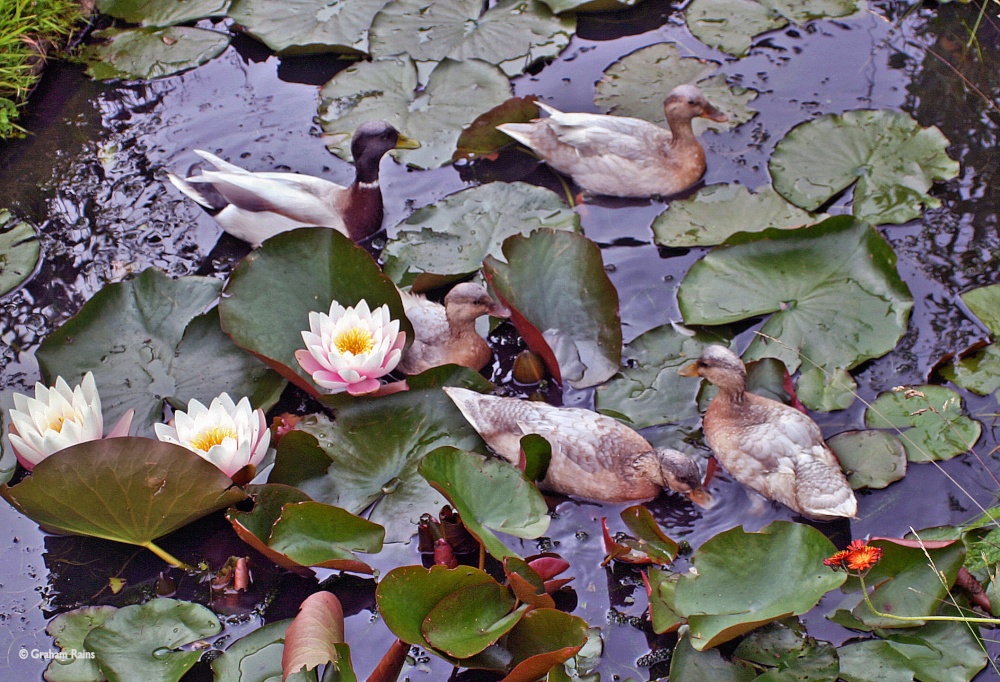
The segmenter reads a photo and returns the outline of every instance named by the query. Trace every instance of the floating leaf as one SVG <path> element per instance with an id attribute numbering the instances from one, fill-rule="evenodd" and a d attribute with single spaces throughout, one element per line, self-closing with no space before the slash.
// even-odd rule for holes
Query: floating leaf
<path id="1" fill-rule="evenodd" d="M 506 588 L 494 582 L 463 587 L 441 599 L 427 615 L 422 624 L 421 630 L 426 640 L 436 649 L 456 658 L 467 658 L 481 652 L 509 631 L 524 615 L 527 605 L 523 605 L 515 610 L 516 599 Z"/>
<path id="2" fill-rule="evenodd" d="M 397 236 L 388 243 L 383 254 L 386 274 L 401 285 L 412 284 L 420 274 L 459 276 L 479 271 L 486 256 L 500 256 L 503 241 L 514 234 L 526 235 L 542 227 L 580 232 L 579 218 L 553 191 L 520 182 L 481 185 L 459 191 L 436 203 L 417 210 L 397 226 Z"/>
<path id="3" fill-rule="evenodd" d="M 35 228 L 29 223 L 15 220 L 7 210 L 0 210 L 0 296 L 14 290 L 27 280 L 35 270 L 40 256 L 41 248 Z"/>
<path id="4" fill-rule="evenodd" d="M 714 249 L 690 268 L 678 291 L 678 303 L 686 325 L 720 325 L 773 312 L 760 331 L 778 342 L 757 336 L 742 357 L 747 361 L 769 356 L 780 358 L 792 372 L 800 366 L 799 352 L 831 373 L 839 368 L 848 370 L 869 359 L 879 357 L 892 350 L 905 331 L 913 300 L 895 268 L 896 256 L 875 230 L 846 216 L 839 216 L 793 232 L 771 229 L 758 234 L 736 234 L 724 245 Z"/>
<path id="5" fill-rule="evenodd" d="M 375 16 L 386 0 L 332 0 L 320 2 L 313 0 L 288 0 L 278 3 L 268 0 L 234 0 L 229 15 L 248 33 L 282 55 L 296 55 L 332 52 L 365 52 L 369 51 L 368 30 Z"/>
<path id="6" fill-rule="evenodd" d="M 628 9 L 638 5 L 643 0 L 543 0 L 554 12 L 560 13 L 569 11 L 578 12 L 610 12 Z"/>
<path id="7" fill-rule="evenodd" d="M 388 304 L 391 318 L 400 322 L 400 330 L 406 333 L 408 341 L 413 339 L 412 327 L 405 315 L 397 289 L 381 271 L 369 253 L 336 230 L 317 227 L 299 229 L 276 235 L 246 257 L 232 272 L 219 306 L 222 327 L 237 344 L 257 356 L 295 384 L 318 397 L 319 391 L 294 357 L 295 351 L 306 347 L 300 332 L 309 329 L 309 313 L 313 311 L 327 313 L 334 299 L 344 306 L 354 306 L 364 298 L 372 310 L 384 304 Z"/>
<path id="8" fill-rule="evenodd" d="M 603 113 L 637 118 L 666 127 L 663 102 L 669 92 L 677 86 L 688 83 L 697 85 L 711 103 L 730 118 L 725 124 L 698 117 L 692 121 L 697 135 L 708 129 L 724 130 L 737 126 L 753 118 L 757 112 L 746 106 L 758 96 L 756 91 L 738 86 L 729 87 L 724 76 L 712 74 L 721 66 L 718 62 L 692 57 L 683 57 L 676 43 L 662 42 L 641 48 L 624 57 L 607 68 L 596 86 L 595 103 Z"/>
<path id="9" fill-rule="evenodd" d="M 649 597 L 649 612 L 651 624 L 654 632 L 660 634 L 676 631 L 682 624 L 686 622 L 686 618 L 677 612 L 674 605 L 676 585 L 681 575 L 655 566 L 650 566 L 646 572 Z"/>
<path id="10" fill-rule="evenodd" d="M 924 207 L 937 207 L 941 202 L 927 193 L 935 180 L 947 180 L 957 176 L 959 164 L 948 157 L 946 151 L 949 142 L 937 127 L 923 128 L 905 113 L 887 110 L 855 110 L 839 115 L 825 115 L 796 126 L 777 145 L 768 164 L 775 190 L 794 204 L 806 210 L 815 210 L 845 189 L 854 185 L 853 212 L 855 217 L 870 224 L 903 223 L 919 217 Z"/>
<path id="11" fill-rule="evenodd" d="M 826 412 L 847 409 L 852 405 L 857 395 L 857 384 L 849 372 L 841 368 L 836 368 L 831 371 L 816 367 L 811 367 L 802 371 L 796 387 L 798 397 L 804 405 L 813 410 Z"/>
<path id="12" fill-rule="evenodd" d="M 940 370 L 941 376 L 960 387 L 980 395 L 987 395 L 1000 389 L 1000 347 L 994 343 L 971 355 L 955 362 L 952 366 L 946 366 Z M 992 285 L 971 290 L 961 295 L 962 300 L 970 310 L 986 327 L 994 339 L 1000 339 L 1000 285 Z"/>
<path id="13" fill-rule="evenodd" d="M 230 0 L 184 0 L 180 2 L 164 2 L 160 0 L 97 0 L 96 6 L 99 12 L 134 24 L 140 24 L 145 27 L 162 27 L 185 23 L 193 22 L 203 18 L 224 16 L 229 8 Z"/>
<path id="14" fill-rule="evenodd" d="M 507 76 L 516 76 L 538 60 L 554 58 L 564 49 L 575 32 L 576 22 L 574 17 L 556 17 L 545 4 L 536 0 L 501 0 L 495 4 L 485 5 L 479 0 L 437 0 L 429 4 L 421 0 L 395 0 L 385 5 L 371 24 L 371 52 L 377 58 L 406 52 L 413 60 L 436 62 L 448 58 L 458 61 L 477 59 L 499 66 Z"/>
<path id="15" fill-rule="evenodd" d="M 890 433 L 882 431 L 849 431 L 835 435 L 828 440 L 828 445 L 836 455 L 847 476 L 848 481 L 853 489 L 867 488 L 876 489 L 884 488 L 894 481 L 900 480 L 905 476 L 907 467 L 906 450 L 901 441 Z"/>
<path id="16" fill-rule="evenodd" d="M 644 505 L 634 505 L 623 510 L 620 515 L 623 521 L 637 540 L 629 546 L 634 549 L 645 553 L 660 563 L 671 563 L 676 557 L 680 548 L 676 542 L 667 536 L 656 522 L 651 512 Z"/>
<path id="17" fill-rule="evenodd" d="M 212 661 L 211 665 L 214 676 L 214 682 L 280 682 L 282 678 L 282 659 L 286 631 L 292 620 L 288 619 L 269 623 L 230 644 L 223 653 Z M 285 682 L 317 682 L 317 676 L 315 671 L 294 673 L 285 677 Z"/>
<path id="18" fill-rule="evenodd" d="M 312 594 L 303 601 L 296 616 L 286 630 L 284 651 L 282 657 L 282 669 L 289 674 L 313 670 L 330 662 L 340 675 L 337 679 L 341 682 L 355 682 L 354 672 L 351 665 L 349 649 L 344 641 L 344 613 L 339 599 L 330 592 L 320 591 Z"/>
<path id="19" fill-rule="evenodd" d="M 185 277 L 174 280 L 152 267 L 130 281 L 107 285 L 97 293 L 72 317 L 42 343 L 36 354 L 42 372 L 50 386 L 58 375 L 72 383 L 92 369 L 102 401 L 105 423 L 114 423 L 130 408 L 137 410 L 134 428 L 141 433 L 162 420 L 165 400 L 184 409 L 192 398 L 207 404 L 224 389 L 237 400 L 246 395 L 255 407 L 269 408 L 277 399 L 284 385 L 281 378 L 231 343 L 220 330 L 215 311 L 197 316 L 219 296 L 220 281 L 201 277 Z"/>
<path id="20" fill-rule="evenodd" d="M 203 605 L 159 597 L 144 604 L 127 606 L 119 609 L 86 636 L 84 643 L 86 649 L 95 653 L 101 667 L 109 682 L 132 682 L 136 680 L 147 682 L 178 682 L 201 656 L 202 650 L 176 650 L 180 647 L 221 632 L 219 618 Z"/>
<path id="21" fill-rule="evenodd" d="M 446 496 L 459 514 L 466 528 L 479 539 L 495 559 L 518 555 L 505 546 L 490 530 L 494 530 L 532 540 L 542 535 L 548 528 L 550 520 L 546 503 L 536 487 L 514 466 L 500 459 L 485 459 L 480 454 L 459 450 L 453 447 L 440 447 L 426 455 L 420 463 L 418 471 L 434 488 Z"/>
<path id="22" fill-rule="evenodd" d="M 536 609 L 526 613 L 508 635 L 504 644 L 513 656 L 513 667 L 502 682 L 534 682 L 551 670 L 576 655 L 588 641 L 588 625 L 583 619 L 554 609 Z"/>
<path id="23" fill-rule="evenodd" d="M 676 682 L 696 682 L 702 680 L 716 682 L 749 682 L 757 678 L 757 671 L 745 662 L 729 662 L 715 649 L 701 651 L 693 647 L 690 634 L 680 638 L 674 650 L 670 666 L 670 679 Z"/>
<path id="24" fill-rule="evenodd" d="M 478 157 L 496 159 L 498 150 L 511 144 L 511 137 L 496 129 L 497 125 L 504 123 L 524 123 L 539 117 L 540 113 L 536 96 L 530 95 L 525 97 L 513 97 L 477 117 L 460 135 L 453 161 Z"/>
<path id="25" fill-rule="evenodd" d="M 839 665 L 836 648 L 826 642 L 821 642 L 807 635 L 796 620 L 790 619 L 783 622 L 775 622 L 751 633 L 740 642 L 733 655 L 739 659 L 769 667 L 769 673 L 761 677 L 769 682 L 778 682 L 782 679 L 799 682 L 819 682 L 838 679 Z"/>
<path id="26" fill-rule="evenodd" d="M 424 80 L 419 78 L 416 64 L 410 57 L 398 56 L 352 66 L 339 73 L 320 90 L 319 121 L 326 135 L 328 148 L 343 159 L 350 160 L 350 140 L 356 128 L 365 121 L 376 119 L 385 120 L 413 139 L 420 141 L 421 148 L 406 153 L 406 164 L 421 168 L 434 168 L 450 161 L 461 133 L 484 111 L 499 105 L 511 96 L 511 84 L 498 68 L 480 61 L 457 62 L 447 59 L 438 64 Z"/>
<path id="27" fill-rule="evenodd" d="M 53 637 L 55 645 L 66 654 L 65 658 L 54 658 L 47 667 L 43 676 L 46 682 L 89 682 L 105 679 L 96 660 L 78 654 L 85 652 L 83 641 L 89 632 L 104 623 L 118 608 L 111 606 L 88 606 L 60 614 L 51 620 L 46 628 L 46 632 Z"/>
<path id="28" fill-rule="evenodd" d="M 699 650 L 717 646 L 766 623 L 791 615 L 799 615 L 812 609 L 823 595 L 842 584 L 847 577 L 822 565 L 822 560 L 834 553 L 835 548 L 824 535 L 810 526 L 776 520 L 759 532 L 747 533 L 741 528 L 735 528 L 715 536 L 703 544 L 691 558 L 698 573 L 682 575 L 676 588 L 675 608 L 689 619 L 692 646 Z"/>
<path id="29" fill-rule="evenodd" d="M 794 229 L 813 222 L 818 217 L 787 202 L 768 185 L 753 192 L 739 184 L 711 185 L 702 188 L 689 198 L 671 202 L 668 209 L 655 218 L 652 225 L 655 242 L 663 246 L 678 247 L 710 246 L 722 243 L 737 232 L 759 232 L 767 228 Z"/>
<path id="30" fill-rule="evenodd" d="M 87 73 L 97 80 L 115 79 L 140 79 L 147 80 L 171 75 L 200 65 L 219 55 L 229 46 L 230 36 L 218 31 L 182 26 L 171 26 L 166 28 L 111 29 L 95 32 L 94 37 L 105 42 L 85 46 L 79 55 L 88 64 Z"/>
<path id="31" fill-rule="evenodd" d="M 626 418 L 630 426 L 637 429 L 660 424 L 673 423 L 698 416 L 697 399 L 699 388 L 696 382 L 689 382 L 678 374 L 679 369 L 699 356 L 706 345 L 717 344 L 728 345 L 729 339 L 713 331 L 693 332 L 673 324 L 667 324 L 648 331 L 628 343 L 622 351 L 622 361 L 625 366 L 608 382 L 597 387 L 595 401 L 596 411 Z"/>
<path id="32" fill-rule="evenodd" d="M 603 382 L 617 372 L 621 356 L 621 331 L 617 293 L 605 271 L 599 247 L 583 236 L 572 232 L 540 229 L 527 236 L 515 235 L 505 240 L 503 246 L 504 263 L 490 255 L 484 261 L 484 274 L 496 293 L 512 311 L 512 320 L 530 348 L 542 356 L 552 376 L 561 383 L 565 379 L 573 388 L 586 388 Z"/>
<path id="33" fill-rule="evenodd" d="M 891 391 L 883 393 L 870 405 L 865 414 L 865 424 L 870 428 L 890 428 L 898 430 L 909 462 L 923 462 L 935 460 L 946 460 L 971 449 L 980 436 L 982 428 L 979 422 L 963 415 L 962 398 L 954 391 L 943 386 L 926 385 L 914 387 L 901 391 Z"/>

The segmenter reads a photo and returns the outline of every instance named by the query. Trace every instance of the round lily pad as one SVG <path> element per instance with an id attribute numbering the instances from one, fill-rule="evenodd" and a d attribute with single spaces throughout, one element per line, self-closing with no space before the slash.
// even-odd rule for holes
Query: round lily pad
<path id="1" fill-rule="evenodd" d="M 249 682 L 246 675 L 250 670 L 259 675 L 254 680 L 261 682 L 276 682 L 282 679 L 282 658 L 286 631 L 292 620 L 287 619 L 269 623 L 230 644 L 223 654 L 214 659 L 211 664 L 215 682 Z M 293 673 L 284 678 L 285 682 L 317 682 L 317 676 L 315 671 Z"/>
<path id="2" fill-rule="evenodd" d="M 96 7 L 100 13 L 115 17 L 133 24 L 140 24 L 145 27 L 163 27 L 192 22 L 203 18 L 224 16 L 229 8 L 231 0 L 185 0 L 181 2 L 162 2 L 162 0 L 97 0 Z"/>
<path id="3" fill-rule="evenodd" d="M 184 26 L 171 26 L 165 28 L 111 29 L 95 32 L 94 37 L 104 41 L 86 46 L 80 51 L 80 57 L 88 64 L 87 73 L 95 79 L 152 79 L 172 75 L 200 65 L 221 54 L 229 45 L 230 35 L 216 31 Z"/>
<path id="4" fill-rule="evenodd" d="M 84 652 L 83 642 L 88 633 L 105 622 L 107 618 L 119 609 L 112 606 L 87 606 L 60 614 L 51 620 L 46 628 L 46 632 L 52 637 L 56 646 L 66 654 L 66 658 L 56 658 L 51 661 L 45 671 L 43 677 L 46 682 L 79 682 L 103 678 L 97 660 L 80 656 L 74 656 L 72 652 Z"/>
<path id="5" fill-rule="evenodd" d="M 17 221 L 7 210 L 0 210 L 0 297 L 20 286 L 34 273 L 40 257 L 41 249 L 35 228 L 27 222 Z"/>
<path id="6" fill-rule="evenodd" d="M 901 480 L 906 474 L 907 461 L 905 448 L 898 438 L 888 432 L 867 430 L 843 432 L 831 438 L 826 442 L 836 455 L 847 476 L 848 481 L 853 489 L 867 488 L 876 489 L 884 488 L 894 481 Z"/>
<path id="7" fill-rule="evenodd" d="M 933 385 L 925 385 L 880 394 L 865 412 L 865 423 L 869 428 L 894 429 L 905 447 L 907 459 L 911 462 L 923 462 L 935 460 L 946 460 L 972 449 L 981 434 L 981 423 L 965 416 L 961 398 L 958 393 L 945 387 Z"/>
<path id="8" fill-rule="evenodd" d="M 277 4 L 271 0 L 234 0 L 229 15 L 248 33 L 282 55 L 314 54 L 328 52 L 368 52 L 368 30 L 376 14 L 385 4 L 384 0 L 336 0 L 320 2 L 313 0 L 284 0 Z"/>
<path id="9" fill-rule="evenodd" d="M 428 642 L 435 648 L 457 658 L 467 658 L 480 652 L 496 641 L 514 627 L 524 614 L 527 606 L 515 609 L 516 600 L 509 590 L 495 582 L 485 582 L 480 584 L 466 586 L 442 598 L 427 615 L 421 626 L 421 631 Z"/>
<path id="10" fill-rule="evenodd" d="M 980 395 L 988 395 L 1000 389 L 1000 347 L 996 342 L 974 353 L 941 368 L 939 372 L 942 377 L 960 387 Z M 961 296 L 962 300 L 969 309 L 989 331 L 994 341 L 1000 339 L 1000 285 L 996 284 L 967 291 Z"/>

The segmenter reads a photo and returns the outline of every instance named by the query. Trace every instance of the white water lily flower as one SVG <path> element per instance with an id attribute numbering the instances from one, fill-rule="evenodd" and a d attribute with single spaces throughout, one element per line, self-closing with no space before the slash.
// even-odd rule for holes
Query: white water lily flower
<path id="1" fill-rule="evenodd" d="M 8 438 L 18 460 L 28 471 L 51 454 L 76 444 L 103 438 L 103 418 L 100 398 L 93 374 L 88 371 L 84 376 L 81 384 L 71 389 L 63 377 L 57 377 L 55 386 L 50 388 L 36 382 L 34 399 L 18 393 L 13 395 L 15 408 L 9 410 L 10 422 Z M 134 411 L 130 409 L 106 437 L 113 437 L 127 435 Z"/>
<path id="2" fill-rule="evenodd" d="M 196 399 L 191 400 L 186 411 L 175 411 L 171 424 L 155 424 L 154 430 L 159 441 L 176 444 L 189 449 L 216 466 L 228 476 L 232 477 L 247 465 L 257 466 L 265 456 L 270 440 L 270 434 L 262 409 L 253 410 L 246 396 L 235 404 L 227 393 L 222 393 L 206 407 Z"/>
<path id="3" fill-rule="evenodd" d="M 301 332 L 307 349 L 296 351 L 295 356 L 302 368 L 311 375 L 315 383 L 331 393 L 347 392 L 355 396 L 376 391 L 380 385 L 379 378 L 392 371 L 400 361 L 406 333 L 399 330 L 399 321 L 390 318 L 388 305 L 384 304 L 372 312 L 364 299 L 355 306 L 345 308 L 335 301 L 331 305 L 329 314 L 309 312 L 310 331 Z"/>

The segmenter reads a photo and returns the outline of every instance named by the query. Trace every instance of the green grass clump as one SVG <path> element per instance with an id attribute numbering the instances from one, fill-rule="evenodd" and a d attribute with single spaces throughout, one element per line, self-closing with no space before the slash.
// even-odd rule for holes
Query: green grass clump
<path id="1" fill-rule="evenodd" d="M 15 122 L 31 88 L 39 76 L 35 66 L 51 44 L 58 45 L 68 37 L 82 16 L 78 0 L 0 0 L 0 139 L 23 135 L 24 131 Z"/>

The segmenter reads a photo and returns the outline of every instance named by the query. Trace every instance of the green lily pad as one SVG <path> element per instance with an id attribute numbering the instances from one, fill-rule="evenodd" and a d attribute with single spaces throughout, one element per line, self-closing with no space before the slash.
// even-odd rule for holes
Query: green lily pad
<path id="1" fill-rule="evenodd" d="M 517 76 L 538 60 L 554 58 L 565 48 L 576 29 L 575 16 L 556 17 L 545 4 L 537 0 L 501 0 L 497 4 L 485 5 L 479 0 L 435 0 L 431 5 L 421 0 L 395 0 L 386 5 L 375 17 L 370 32 L 371 52 L 376 58 L 403 53 L 418 61 L 439 61 L 448 58 L 458 61 L 477 59 L 499 66 L 507 76 Z"/>
<path id="2" fill-rule="evenodd" d="M 715 536 L 702 545 L 691 558 L 698 573 L 682 575 L 676 588 L 675 608 L 689 619 L 692 646 L 699 651 L 716 646 L 769 622 L 792 615 L 800 615 L 812 609 L 827 592 L 843 584 L 847 576 L 833 572 L 822 564 L 822 560 L 834 553 L 835 548 L 824 535 L 810 526 L 776 520 L 759 532 L 747 533 L 741 528 L 735 528 Z"/>
<path id="3" fill-rule="evenodd" d="M 132 682 L 136 680 L 147 682 L 178 682 L 203 654 L 201 650 L 177 650 L 182 646 L 219 633 L 222 627 L 217 616 L 209 609 L 199 604 L 158 597 L 144 604 L 120 608 L 86 636 L 84 643 L 86 649 L 95 653 L 102 672 L 110 682 Z"/>
<path id="4" fill-rule="evenodd" d="M 668 209 L 655 218 L 652 225 L 655 243 L 665 246 L 683 248 L 721 244 L 736 232 L 759 232 L 770 227 L 788 230 L 814 223 L 817 218 L 826 218 L 802 210 L 787 202 L 768 185 L 759 188 L 754 192 L 738 184 L 710 185 L 702 188 L 691 197 L 671 202 Z"/>
<path id="5" fill-rule="evenodd" d="M 192 22 L 203 18 L 224 16 L 228 11 L 231 0 L 184 0 L 180 2 L 162 2 L 162 0 L 97 0 L 96 7 L 99 12 L 135 24 L 140 24 L 145 27 L 163 27 Z"/>
<path id="6" fill-rule="evenodd" d="M 278 3 L 267 0 L 234 0 L 229 15 L 249 34 L 282 55 L 318 54 L 327 52 L 362 53 L 369 51 L 368 30 L 375 16 L 385 3 L 385 0 L 288 0 Z"/>
<path id="7" fill-rule="evenodd" d="M 775 190 L 795 205 L 807 210 L 815 210 L 845 189 L 854 185 L 853 212 L 855 217 L 870 224 L 903 223 L 919 217 L 924 208 L 938 207 L 941 202 L 927 193 L 935 180 L 949 180 L 958 174 L 959 164 L 948 157 L 946 151 L 949 142 L 937 127 L 923 128 L 905 113 L 887 110 L 855 110 L 839 115 L 825 115 L 796 126 L 777 145 L 768 164 Z"/>
<path id="8" fill-rule="evenodd" d="M 693 648 L 690 635 L 680 637 L 674 651 L 671 661 L 669 677 L 673 682 L 698 682 L 710 680 L 714 682 L 749 682 L 757 677 L 757 670 L 743 661 L 729 662 L 716 649 L 700 650 Z"/>
<path id="9" fill-rule="evenodd" d="M 80 58 L 88 64 L 87 74 L 98 80 L 117 79 L 138 79 L 147 80 L 172 75 L 200 65 L 216 57 L 228 47 L 231 36 L 217 31 L 183 26 L 171 26 L 166 28 L 108 29 L 96 32 L 93 36 L 103 42 L 85 46 L 80 52 Z"/>
<path id="10" fill-rule="evenodd" d="M 282 379 L 236 346 L 221 332 L 215 310 L 198 317 L 219 295 L 220 281 L 202 277 L 185 277 L 174 280 L 152 267 L 130 281 L 107 285 L 97 293 L 72 317 L 42 343 L 36 354 L 43 375 L 51 386 L 58 375 L 72 383 L 92 369 L 100 395 L 105 422 L 112 425 L 130 408 L 137 410 L 133 428 L 139 433 L 150 432 L 152 424 L 162 421 L 165 401 L 184 409 L 192 398 L 207 404 L 224 389 L 236 400 L 247 395 L 253 406 L 268 409 L 277 399 L 285 385 Z"/>
<path id="11" fill-rule="evenodd" d="M 622 352 L 623 368 L 606 383 L 596 387 L 595 402 L 597 411 L 627 420 L 630 426 L 637 429 L 660 424 L 673 423 L 698 416 L 697 398 L 699 389 L 698 383 L 686 380 L 677 373 L 680 368 L 699 357 L 705 346 L 715 344 L 728 345 L 729 339 L 721 334 L 711 331 L 692 332 L 674 324 L 668 324 L 653 329 L 637 337 L 626 345 Z"/>
<path id="12" fill-rule="evenodd" d="M 301 603 L 298 613 L 286 630 L 282 667 L 289 672 L 307 672 L 329 663 L 335 673 L 325 670 L 324 679 L 338 682 L 357 682 L 350 658 L 350 650 L 344 641 L 344 613 L 339 599 L 332 592 L 320 591 L 310 595 Z"/>
<path id="13" fill-rule="evenodd" d="M 659 563 L 670 563 L 675 559 L 679 551 L 679 547 L 676 542 L 666 535 L 656 522 L 651 512 L 644 505 L 633 505 L 622 511 L 620 515 L 626 526 L 636 539 L 630 545 L 633 550 L 644 552 Z"/>
<path id="14" fill-rule="evenodd" d="M 513 655 L 513 667 L 505 678 L 505 682 L 533 682 L 541 678 L 552 669 L 578 654 L 588 641 L 588 624 L 582 619 L 555 609 L 535 609 L 525 614 L 508 635 L 504 643 L 505 648 Z"/>
<path id="15" fill-rule="evenodd" d="M 737 233 L 723 246 L 715 248 L 690 268 L 678 290 L 678 303 L 686 325 L 728 324 L 752 317 L 773 313 L 760 329 L 763 336 L 756 337 L 743 356 L 746 361 L 767 357 L 778 357 L 793 372 L 800 366 L 800 354 L 819 364 L 833 377 L 838 369 L 848 370 L 869 359 L 879 357 L 892 350 L 905 332 L 913 299 L 896 270 L 896 256 L 876 230 L 847 216 L 837 216 L 813 226 L 790 231 L 770 229 L 757 234 Z"/>
<path id="16" fill-rule="evenodd" d="M 686 618 L 677 611 L 674 605 L 676 587 L 680 574 L 655 566 L 651 566 L 646 570 L 647 580 L 650 588 L 649 603 L 649 612 L 651 624 L 654 632 L 660 634 L 677 631 L 680 626 L 686 622 Z"/>
<path id="17" fill-rule="evenodd" d="M 711 103 L 730 118 L 725 124 L 698 117 L 692 121 L 697 135 L 708 129 L 727 130 L 752 119 L 758 113 L 747 106 L 759 94 L 754 90 L 737 86 L 730 87 L 723 75 L 713 75 L 720 63 L 693 57 L 683 57 L 676 43 L 662 42 L 638 49 L 609 66 L 596 86 L 595 103 L 603 113 L 637 118 L 665 126 L 666 120 L 663 105 L 664 99 L 674 87 L 689 83 L 697 85 Z"/>
<path id="18" fill-rule="evenodd" d="M 802 371 L 796 386 L 797 395 L 801 402 L 812 410 L 826 412 L 847 409 L 852 405 L 857 395 L 857 383 L 849 372 L 841 368 L 836 368 L 831 371 L 816 367 L 811 367 Z"/>
<path id="19" fill-rule="evenodd" d="M 479 271 L 486 256 L 500 256 L 504 240 L 515 234 L 526 235 L 543 227 L 557 230 L 580 231 L 579 216 L 565 205 L 562 199 L 550 190 L 520 182 L 480 185 L 459 191 L 434 204 L 420 208 L 396 226 L 397 236 L 388 243 L 383 253 L 385 273 L 400 285 L 412 284 L 420 274 L 459 276 Z"/>
<path id="20" fill-rule="evenodd" d="M 510 82 L 498 68 L 484 62 L 443 60 L 424 78 L 419 77 L 416 63 L 408 56 L 396 56 L 351 66 L 338 74 L 321 89 L 318 119 L 325 133 L 328 148 L 343 159 L 350 160 L 350 140 L 356 128 L 365 121 L 379 119 L 387 121 L 409 137 L 420 141 L 422 148 L 406 152 L 405 163 L 420 168 L 432 168 L 450 162 L 461 134 L 481 113 L 506 101 L 512 94 Z"/>
<path id="21" fill-rule="evenodd" d="M 980 423 L 964 415 L 962 400 L 958 393 L 943 386 L 926 385 L 881 393 L 865 412 L 865 423 L 868 428 L 895 429 L 906 450 L 907 459 L 911 462 L 923 462 L 935 460 L 946 460 L 970 450 L 979 438 L 982 428 Z"/>
<path id="22" fill-rule="evenodd" d="M 447 497 L 461 517 L 465 527 L 483 543 L 489 553 L 497 559 L 518 555 L 503 544 L 491 531 L 494 530 L 528 539 L 539 538 L 548 528 L 550 519 L 545 501 L 538 489 L 516 467 L 505 461 L 497 459 L 484 459 L 480 454 L 459 450 L 453 447 L 441 447 L 425 455 L 417 470 L 433 487 Z"/>
<path id="23" fill-rule="evenodd" d="M 459 138 L 453 161 L 482 157 L 495 160 L 499 150 L 511 144 L 511 138 L 501 131 L 497 130 L 495 126 L 505 123 L 526 123 L 540 116 L 540 110 L 537 104 L 537 97 L 533 95 L 523 97 L 513 97 L 479 116 L 464 130 Z"/>
<path id="24" fill-rule="evenodd" d="M 435 648 L 457 658 L 467 658 L 482 651 L 495 642 L 517 624 L 528 607 L 524 605 L 515 610 L 516 599 L 506 588 L 494 582 L 463 587 L 441 599 L 427 615 L 421 627 L 425 639 Z"/>
<path id="25" fill-rule="evenodd" d="M 734 652 L 734 657 L 769 668 L 768 672 L 756 679 L 763 682 L 824 682 L 838 679 L 839 665 L 836 648 L 826 642 L 821 642 L 807 635 L 795 619 L 772 623 L 751 633 L 742 640 Z"/>
<path id="26" fill-rule="evenodd" d="M 20 286 L 34 273 L 40 257 L 41 247 L 35 228 L 29 223 L 15 220 L 7 210 L 0 210 L 0 297 Z"/>
<path id="27" fill-rule="evenodd" d="M 573 388 L 584 388 L 601 384 L 617 372 L 620 364 L 622 341 L 617 292 L 606 273 L 599 248 L 584 236 L 571 232 L 540 228 L 528 236 L 514 235 L 503 242 L 503 252 L 507 264 L 492 256 L 487 256 L 483 263 L 483 273 L 495 292 L 512 311 L 511 319 L 530 348 L 542 357 L 549 371 L 558 382 L 567 381 Z"/>
<path id="28" fill-rule="evenodd" d="M 61 614 L 52 619 L 46 628 L 46 632 L 53 637 L 55 645 L 68 655 L 64 658 L 55 658 L 48 665 L 43 676 L 46 682 L 88 682 L 105 679 L 96 660 L 73 654 L 73 652 L 84 652 L 84 640 L 89 632 L 104 623 L 118 608 L 111 606 L 87 606 Z"/>
<path id="29" fill-rule="evenodd" d="M 0 485 L 0 495 L 21 512 L 49 531 L 102 538 L 147 547 L 154 540 L 208 514 L 244 499 L 245 494 L 217 467 L 184 447 L 145 438 L 127 437 L 84 442 L 57 452 L 36 465 L 31 475 L 14 486 Z"/>
<path id="30" fill-rule="evenodd" d="M 862 488 L 881 489 L 905 476 L 907 465 L 906 451 L 902 442 L 890 433 L 882 431 L 849 431 L 838 434 L 827 441 L 830 448 L 836 455 L 847 476 L 848 482 L 854 490 Z"/>
<path id="31" fill-rule="evenodd" d="M 369 253 L 335 230 L 319 227 L 298 229 L 276 235 L 246 257 L 231 273 L 219 306 L 222 327 L 235 343 L 261 359 L 283 376 L 315 396 L 320 395 L 309 374 L 304 371 L 294 357 L 295 351 L 306 347 L 300 332 L 309 329 L 309 313 L 313 311 L 327 313 L 334 299 L 344 306 L 354 306 L 364 298 L 372 310 L 384 304 L 388 304 L 391 318 L 399 321 L 409 343 L 413 337 L 412 327 L 405 315 L 397 289 L 381 271 Z"/>
<path id="32" fill-rule="evenodd" d="M 995 343 L 938 370 L 941 376 L 960 387 L 980 395 L 988 395 L 1000 389 L 1000 347 Z M 962 294 L 961 298 L 968 308 L 987 328 L 994 339 L 1000 339 L 1000 285 L 992 285 L 972 290 Z"/>
<path id="33" fill-rule="evenodd" d="M 211 665 L 214 676 L 214 682 L 282 682 L 282 656 L 284 648 L 285 633 L 292 620 L 288 619 L 269 623 L 230 644 L 223 653 L 212 661 Z M 285 678 L 286 682 L 317 682 L 316 670 L 293 673 Z"/>
<path id="34" fill-rule="evenodd" d="M 628 9 L 636 6 L 640 4 L 643 0 L 543 0 L 555 13 L 570 12 L 611 12 Z"/>

